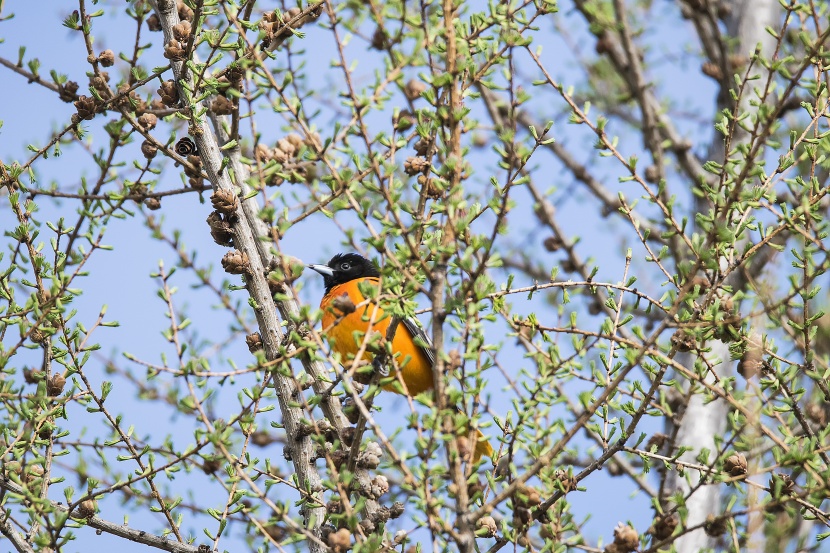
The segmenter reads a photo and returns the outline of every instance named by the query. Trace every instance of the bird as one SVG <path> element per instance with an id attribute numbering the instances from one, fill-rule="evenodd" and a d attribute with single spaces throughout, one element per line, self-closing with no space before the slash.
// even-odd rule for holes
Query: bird
<path id="1" fill-rule="evenodd" d="M 336 254 L 326 265 L 312 264 L 306 266 L 319 274 L 324 278 L 325 292 L 320 304 L 323 329 L 334 351 L 338 353 L 343 363 L 351 362 L 360 352 L 364 336 L 371 330 L 386 336 L 393 317 L 385 316 L 377 302 L 367 302 L 361 288 L 365 284 L 380 286 L 380 272 L 374 263 L 357 253 Z M 406 390 L 394 381 L 383 386 L 384 390 L 407 394 L 413 397 L 421 393 L 434 389 L 433 370 L 435 355 L 430 338 L 415 319 L 403 316 L 395 329 L 391 348 Z M 472 460 L 477 463 L 483 455 L 493 459 L 494 451 L 489 441 L 476 429 L 476 443 Z M 365 347 L 360 360 L 369 361 L 377 366 L 375 354 Z M 384 367 L 374 367 L 383 374 Z"/>

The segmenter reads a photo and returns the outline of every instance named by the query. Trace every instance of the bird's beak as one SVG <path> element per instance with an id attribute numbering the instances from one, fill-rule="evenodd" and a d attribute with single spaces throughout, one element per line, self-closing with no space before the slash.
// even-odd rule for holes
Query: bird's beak
<path id="1" fill-rule="evenodd" d="M 325 277 L 331 277 L 334 275 L 334 271 L 326 265 L 321 265 L 312 264 L 306 266 L 316 272 L 317 272 Z"/>

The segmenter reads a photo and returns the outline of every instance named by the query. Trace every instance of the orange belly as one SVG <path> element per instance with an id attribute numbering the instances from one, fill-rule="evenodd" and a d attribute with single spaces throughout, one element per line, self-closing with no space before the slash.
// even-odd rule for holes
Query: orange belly
<path id="1" fill-rule="evenodd" d="M 321 300 L 321 307 L 324 311 L 322 321 L 323 329 L 334 351 L 340 354 L 342 364 L 347 367 L 356 359 L 366 336 L 371 332 L 378 332 L 381 336 L 385 336 L 392 318 L 386 317 L 380 307 L 372 303 L 358 307 L 355 311 L 345 316 L 330 305 L 331 300 L 347 294 L 356 307 L 366 300 L 359 290 L 355 281 L 336 286 Z M 414 342 L 411 333 L 403 324 L 398 324 L 392 343 L 395 358 L 400 369 L 400 375 L 406 385 L 408 393 L 413 396 L 433 388 L 432 366 L 425 354 Z M 375 355 L 365 349 L 359 360 L 371 362 Z M 392 391 L 397 391 L 392 384 L 383 388 Z M 377 278 L 365 280 L 377 282 Z"/>

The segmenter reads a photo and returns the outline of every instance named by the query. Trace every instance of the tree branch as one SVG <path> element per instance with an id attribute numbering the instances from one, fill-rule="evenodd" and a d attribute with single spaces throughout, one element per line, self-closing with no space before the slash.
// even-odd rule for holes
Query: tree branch
<path id="1" fill-rule="evenodd" d="M 234 246 L 247 256 L 250 266 L 249 272 L 245 277 L 247 287 L 252 299 L 266 358 L 270 361 L 279 358 L 283 335 L 275 304 L 266 279 L 268 268 L 260 251 L 264 246 L 259 238 L 262 223 L 258 218 L 258 208 L 246 200 L 233 224 Z M 301 422 L 305 419 L 303 411 L 292 398 L 297 391 L 294 379 L 274 371 L 272 375 L 285 429 L 291 443 L 291 456 L 300 487 L 315 493 L 323 491 L 322 479 L 314 463 L 315 456 L 313 443 L 310 437 L 301 433 Z M 224 190 L 236 193 L 236 186 L 242 184 L 231 179 L 230 171 L 223 163 L 224 157 L 216 136 L 205 120 L 191 115 L 191 133 L 196 143 L 201 160 L 214 190 Z M 173 38 L 173 27 L 180 22 L 174 0 L 153 0 L 164 34 L 165 44 Z M 185 64 L 181 61 L 172 61 L 171 66 L 176 77 L 179 95 L 183 102 L 188 102 L 194 85 L 194 77 L 184 70 Z M 318 504 L 306 503 L 302 508 L 307 527 L 318 539 L 326 510 Z M 325 548 L 320 541 L 309 540 L 309 550 L 314 553 L 323 552 Z M 203 108 L 202 103 L 187 106 L 192 114 Z"/>
<path id="2" fill-rule="evenodd" d="M 49 501 L 50 507 L 55 510 L 70 515 L 72 518 L 85 521 L 86 525 L 99 531 L 172 553 L 205 553 L 204 546 L 195 546 L 161 537 L 145 531 L 134 529 L 105 520 L 97 516 L 86 518 L 77 511 L 70 512 L 67 506 L 54 501 Z M 12 541 L 19 552 L 33 553 L 33 549 L 10 525 L 7 516 L 2 525 L 2 533 Z M 29 495 L 26 491 L 3 475 L 0 475 L 0 488 L 8 492 L 23 496 Z M 17 535 L 19 542 L 14 539 L 13 535 Z"/>

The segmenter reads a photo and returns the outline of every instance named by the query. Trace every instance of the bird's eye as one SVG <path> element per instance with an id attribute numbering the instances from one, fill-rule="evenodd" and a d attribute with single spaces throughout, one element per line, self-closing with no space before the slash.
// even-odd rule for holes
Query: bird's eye
<path id="1" fill-rule="evenodd" d="M 341 264 L 340 269 L 342 271 L 348 271 L 350 268 L 351 267 L 350 263 L 346 262 L 345 262 Z"/>

